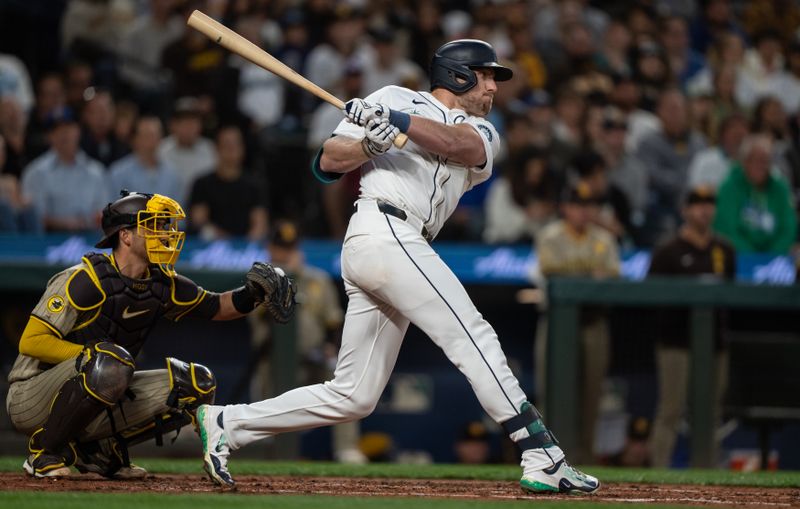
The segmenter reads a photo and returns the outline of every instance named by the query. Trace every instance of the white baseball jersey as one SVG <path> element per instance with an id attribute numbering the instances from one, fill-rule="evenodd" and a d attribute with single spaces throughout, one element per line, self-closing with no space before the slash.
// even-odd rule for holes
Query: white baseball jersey
<path id="1" fill-rule="evenodd" d="M 298 388 L 266 401 L 223 407 L 222 420 L 226 442 L 231 451 L 268 436 L 363 418 L 372 412 L 392 373 L 407 328 L 411 322 L 425 332 L 465 376 L 486 412 L 500 424 L 518 416 L 526 397 L 508 364 L 495 331 L 477 310 L 463 286 L 422 235 L 422 225 L 435 236 L 465 191 L 489 177 L 499 143 L 495 129 L 486 120 L 447 108 L 430 94 L 392 86 L 383 88 L 365 99 L 451 125 L 465 121 L 474 127 L 485 147 L 486 161 L 480 168 L 469 168 L 450 162 L 409 141 L 403 149 L 394 148 L 362 166 L 361 195 L 344 239 L 341 258 L 342 276 L 349 299 L 334 380 Z M 525 469 L 548 468 L 565 456 L 556 445 L 547 449 L 525 450 Z M 334 133 L 363 139 L 364 128 L 342 121 Z M 383 200 L 407 212 L 406 219 L 382 212 L 377 201 Z M 510 435 L 515 442 L 529 436 L 525 428 Z M 458 401 L 441 401 L 457 411 Z"/>
<path id="2" fill-rule="evenodd" d="M 381 103 L 394 109 L 450 125 L 465 122 L 474 127 L 483 143 L 486 155 L 486 163 L 481 167 L 466 167 L 425 150 L 410 140 L 403 149 L 393 148 L 383 156 L 369 160 L 361 167 L 361 198 L 385 200 L 419 218 L 433 237 L 437 234 L 445 221 L 453 213 L 463 193 L 490 177 L 494 160 L 500 146 L 498 135 L 492 124 L 485 119 L 469 115 L 461 110 L 449 109 L 428 92 L 417 92 L 395 86 L 387 86 L 368 96 L 365 100 L 370 104 Z M 343 120 L 333 133 L 361 139 L 364 135 L 364 128 Z"/>

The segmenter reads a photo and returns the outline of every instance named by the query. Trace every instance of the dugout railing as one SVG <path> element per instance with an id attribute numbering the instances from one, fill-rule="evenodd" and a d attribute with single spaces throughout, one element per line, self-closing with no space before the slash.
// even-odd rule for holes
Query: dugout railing
<path id="1" fill-rule="evenodd" d="M 578 334 L 579 314 L 581 307 L 589 305 L 652 307 L 667 307 L 678 306 L 690 308 L 691 373 L 689 420 L 692 432 L 690 442 L 690 463 L 692 467 L 705 468 L 714 466 L 713 447 L 714 426 L 712 412 L 714 370 L 713 355 L 714 308 L 795 310 L 800 308 L 800 286 L 769 286 L 678 278 L 663 279 L 655 278 L 637 282 L 614 280 L 557 277 L 548 280 L 548 367 L 545 393 L 548 425 L 555 430 L 563 447 L 567 450 L 577 447 L 580 427 L 579 397 L 563 397 L 578 394 L 580 350 Z"/>

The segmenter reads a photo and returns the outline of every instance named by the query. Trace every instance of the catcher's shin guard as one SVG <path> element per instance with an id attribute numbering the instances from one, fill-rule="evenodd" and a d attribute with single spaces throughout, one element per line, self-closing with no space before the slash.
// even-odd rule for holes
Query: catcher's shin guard
<path id="1" fill-rule="evenodd" d="M 83 361 L 78 374 L 64 383 L 54 399 L 42 430 L 36 440 L 45 452 L 60 453 L 93 420 L 105 409 L 114 406 L 123 395 L 131 380 L 134 370 L 134 360 L 124 348 L 109 342 L 100 342 L 87 348 L 77 362 Z"/>
<path id="2" fill-rule="evenodd" d="M 548 448 L 557 445 L 558 441 L 552 432 L 544 425 L 541 414 L 538 411 L 532 404 L 526 401 L 521 405 L 521 413 L 515 417 L 501 423 L 505 431 L 510 435 L 524 429 L 527 430 L 529 436 L 516 441 L 517 446 L 522 450 Z"/>
<path id="3" fill-rule="evenodd" d="M 195 363 L 187 363 L 174 358 L 166 358 L 169 375 L 170 391 L 166 404 L 173 408 L 186 411 L 193 415 L 197 407 L 202 404 L 213 404 L 215 398 L 216 384 L 216 379 L 213 373 L 205 366 Z"/>

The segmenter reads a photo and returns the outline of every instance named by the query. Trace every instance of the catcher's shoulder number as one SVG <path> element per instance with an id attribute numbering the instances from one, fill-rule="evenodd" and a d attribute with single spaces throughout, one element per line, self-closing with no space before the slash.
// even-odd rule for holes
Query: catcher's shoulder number
<path id="1" fill-rule="evenodd" d="M 63 311 L 65 307 L 65 302 L 63 298 L 59 295 L 54 295 L 48 300 L 47 305 L 48 310 L 54 313 L 59 313 Z"/>

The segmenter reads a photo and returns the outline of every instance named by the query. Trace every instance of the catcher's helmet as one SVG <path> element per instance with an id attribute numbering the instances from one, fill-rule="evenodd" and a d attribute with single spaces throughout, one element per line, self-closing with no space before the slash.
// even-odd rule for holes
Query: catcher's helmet
<path id="1" fill-rule="evenodd" d="M 477 84 L 477 78 L 473 70 L 477 68 L 490 68 L 495 70 L 495 81 L 505 81 L 510 80 L 513 74 L 512 70 L 497 63 L 497 57 L 495 51 L 491 45 L 483 41 L 474 39 L 462 39 L 449 42 L 443 45 L 436 50 L 431 62 L 430 71 L 431 90 L 438 88 L 444 88 L 458 94 L 466 92 Z M 458 78 L 465 81 L 460 83 Z"/>
<path id="2" fill-rule="evenodd" d="M 104 237 L 94 246 L 98 248 L 112 247 L 114 237 L 121 230 L 127 228 L 137 228 L 138 234 L 145 238 L 148 261 L 159 265 L 163 271 L 170 275 L 174 275 L 174 264 L 177 260 L 183 245 L 185 233 L 179 230 L 177 222 L 185 218 L 185 213 L 176 201 L 163 195 L 139 193 L 122 190 L 120 198 L 105 207 L 102 214 L 102 226 Z"/>

